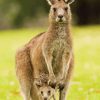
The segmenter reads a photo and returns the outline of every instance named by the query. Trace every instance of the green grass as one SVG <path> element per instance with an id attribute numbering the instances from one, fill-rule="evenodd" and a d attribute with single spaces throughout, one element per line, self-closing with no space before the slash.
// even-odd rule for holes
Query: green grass
<path id="1" fill-rule="evenodd" d="M 71 82 L 71 84 L 68 96 L 68 100 L 100 100 L 100 26 L 88 26 L 86 27 L 77 27 L 73 28 L 74 49 L 75 53 L 75 66 L 73 78 Z M 43 29 L 21 29 L 17 30 L 10 30 L 0 31 L 0 100 L 22 100 L 22 98 L 20 95 L 19 91 L 20 91 L 18 83 L 15 72 L 15 53 L 16 49 L 28 41 L 34 36 L 38 33 L 39 33 L 45 30 Z"/>

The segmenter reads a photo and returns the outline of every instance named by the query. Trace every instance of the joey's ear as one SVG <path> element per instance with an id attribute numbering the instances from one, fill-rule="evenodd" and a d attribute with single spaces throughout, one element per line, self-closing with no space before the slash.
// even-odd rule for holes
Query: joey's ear
<path id="1" fill-rule="evenodd" d="M 64 3 L 70 4 L 74 2 L 76 0 L 63 0 L 66 2 Z"/>
<path id="2" fill-rule="evenodd" d="M 56 0 L 48 0 L 46 1 L 50 4 L 48 5 L 53 5 L 54 4 Z"/>
<path id="3" fill-rule="evenodd" d="M 56 87 L 56 85 L 51 85 L 51 86 L 54 90 Z"/>
<path id="4" fill-rule="evenodd" d="M 54 90 L 56 88 L 56 84 L 49 84 L 49 86 L 51 86 Z"/>

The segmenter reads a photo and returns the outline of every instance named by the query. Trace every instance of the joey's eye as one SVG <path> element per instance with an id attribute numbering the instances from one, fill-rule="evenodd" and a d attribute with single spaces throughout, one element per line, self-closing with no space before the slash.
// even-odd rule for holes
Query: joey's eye
<path id="1" fill-rule="evenodd" d="M 57 9 L 55 8 L 53 8 L 53 10 L 55 13 Z"/>
<path id="2" fill-rule="evenodd" d="M 48 92 L 48 95 L 52 94 L 51 93 L 50 89 Z"/>
<path id="3" fill-rule="evenodd" d="M 43 91 L 41 91 L 42 96 L 43 95 Z"/>
<path id="4" fill-rule="evenodd" d="M 68 7 L 63 8 L 65 9 L 66 12 L 68 9 Z"/>

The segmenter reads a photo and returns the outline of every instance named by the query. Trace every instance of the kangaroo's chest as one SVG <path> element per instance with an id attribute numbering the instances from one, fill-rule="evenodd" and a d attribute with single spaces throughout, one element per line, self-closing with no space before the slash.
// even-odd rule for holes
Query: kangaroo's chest
<path id="1" fill-rule="evenodd" d="M 61 53 L 61 56 L 63 52 L 66 47 L 67 43 L 66 39 L 66 35 L 65 31 L 61 31 L 61 28 L 57 34 L 56 38 L 52 41 L 52 52 L 55 52 L 57 54 L 55 55 L 60 55 Z"/>
<path id="2" fill-rule="evenodd" d="M 65 39 L 60 39 L 59 38 L 55 39 L 52 43 L 52 52 L 60 53 L 60 52 L 64 50 L 66 43 Z"/>
<path id="3" fill-rule="evenodd" d="M 52 42 L 52 49 L 51 47 L 52 51 L 52 66 L 54 70 L 55 75 L 56 74 L 60 72 L 58 71 L 62 69 L 63 59 L 64 52 L 67 44 L 66 40 L 64 36 L 61 36 L 57 38 Z"/>

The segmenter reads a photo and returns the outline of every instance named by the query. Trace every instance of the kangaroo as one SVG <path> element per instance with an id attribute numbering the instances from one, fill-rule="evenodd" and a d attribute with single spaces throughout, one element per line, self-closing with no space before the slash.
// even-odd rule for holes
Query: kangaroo
<path id="1" fill-rule="evenodd" d="M 37 91 L 39 98 L 40 96 L 40 100 L 51 100 L 49 99 L 53 98 L 53 100 L 57 100 L 55 98 L 54 92 L 55 94 L 55 89 L 51 87 L 46 84 L 45 84 L 39 88 L 38 93 Z"/>
<path id="2" fill-rule="evenodd" d="M 70 30 L 71 18 L 70 4 L 75 1 L 73 0 L 47 0 L 50 5 L 51 5 L 49 17 L 49 27 L 47 31 L 35 37 L 29 42 L 23 46 L 20 50 L 17 51 L 16 58 L 16 71 L 20 84 L 22 90 L 24 95 L 25 100 L 29 100 L 31 93 L 32 87 L 33 81 L 34 83 L 34 78 L 39 78 L 42 72 L 49 75 L 49 78 L 48 85 L 53 86 L 58 85 L 60 94 L 60 96 L 59 100 L 65 100 L 66 98 L 66 94 L 68 87 L 69 82 L 72 75 L 73 67 L 74 67 L 73 50 L 72 39 Z M 33 100 L 35 100 L 34 98 Z"/>
<path id="3" fill-rule="evenodd" d="M 53 98 L 53 100 L 56 100 L 55 95 L 56 88 L 54 87 L 49 86 L 48 83 L 48 75 L 44 74 L 41 74 L 40 78 L 39 79 L 35 79 L 34 82 L 34 83 L 36 86 L 38 90 L 37 93 L 39 97 L 39 100 L 51 100 L 49 99 Z"/>

